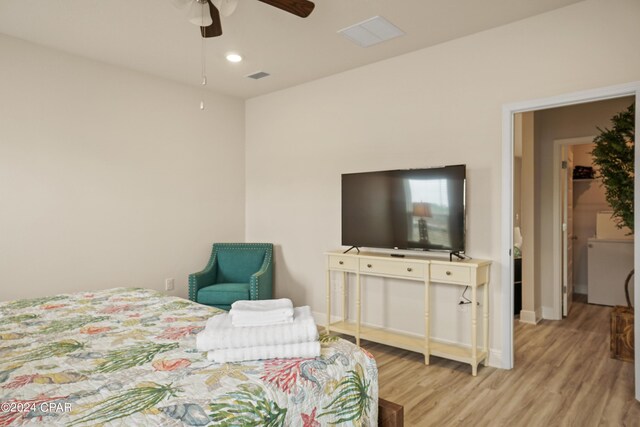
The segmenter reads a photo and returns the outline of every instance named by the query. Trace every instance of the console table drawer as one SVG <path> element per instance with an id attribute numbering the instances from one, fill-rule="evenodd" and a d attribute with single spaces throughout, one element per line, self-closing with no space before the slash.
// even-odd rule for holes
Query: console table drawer
<path id="1" fill-rule="evenodd" d="M 348 270 L 353 271 L 357 270 L 358 263 L 356 258 L 345 256 L 341 256 L 338 255 L 334 256 L 329 256 L 329 265 L 331 269 L 342 270 Z"/>
<path id="2" fill-rule="evenodd" d="M 448 265 L 431 264 L 431 280 L 438 282 L 461 282 L 465 283 L 470 281 L 470 270 L 468 267 Z"/>
<path id="3" fill-rule="evenodd" d="M 413 278 L 424 278 L 424 264 L 420 263 L 407 261 L 407 262 L 400 261 L 361 259 L 360 262 L 360 272 L 366 274 L 368 273 L 375 274 Z"/>

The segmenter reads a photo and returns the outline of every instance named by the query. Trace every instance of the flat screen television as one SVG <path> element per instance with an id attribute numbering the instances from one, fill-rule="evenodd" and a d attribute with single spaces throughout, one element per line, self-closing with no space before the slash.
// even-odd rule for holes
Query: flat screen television
<path id="1" fill-rule="evenodd" d="M 380 171 L 373 172 L 342 174 L 342 246 L 435 251 L 444 251 L 452 253 L 465 252 L 465 199 L 466 169 L 464 164 L 434 168 Z"/>

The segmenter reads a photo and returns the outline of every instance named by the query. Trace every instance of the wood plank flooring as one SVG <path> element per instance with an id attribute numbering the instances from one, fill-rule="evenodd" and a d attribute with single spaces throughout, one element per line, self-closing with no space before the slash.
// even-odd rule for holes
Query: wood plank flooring
<path id="1" fill-rule="evenodd" d="M 634 364 L 609 358 L 609 316 L 612 308 L 574 302 L 570 316 L 562 321 L 543 321 L 537 325 L 515 323 L 515 368 L 510 371 L 480 366 L 477 378 L 471 377 L 471 366 L 431 356 L 431 365 L 425 367 L 422 355 L 362 340 L 361 345 L 375 356 L 379 369 L 380 397 L 404 405 L 405 426 L 640 426 L 640 403 L 634 399 Z"/>

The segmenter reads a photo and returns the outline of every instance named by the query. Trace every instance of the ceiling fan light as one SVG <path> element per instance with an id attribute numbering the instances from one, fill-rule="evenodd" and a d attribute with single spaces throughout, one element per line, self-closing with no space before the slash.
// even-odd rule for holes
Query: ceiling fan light
<path id="1" fill-rule="evenodd" d="M 190 5 L 187 18 L 192 24 L 197 25 L 202 27 L 206 27 L 212 24 L 212 20 L 210 12 L 209 4 L 207 2 L 201 3 L 198 1 L 191 1 L 191 5 Z"/>
<path id="2" fill-rule="evenodd" d="M 236 53 L 230 53 L 226 55 L 226 59 L 230 62 L 235 63 L 241 62 L 243 58 L 242 57 L 242 56 Z"/>
<path id="3" fill-rule="evenodd" d="M 228 17 L 233 14 L 236 9 L 238 4 L 238 0 L 212 0 L 212 2 L 217 9 L 219 10 L 221 15 L 225 17 Z"/>
<path id="4" fill-rule="evenodd" d="M 221 7 L 218 8 L 223 16 L 228 17 L 233 14 L 236 9 L 238 4 L 238 0 L 221 0 Z"/>

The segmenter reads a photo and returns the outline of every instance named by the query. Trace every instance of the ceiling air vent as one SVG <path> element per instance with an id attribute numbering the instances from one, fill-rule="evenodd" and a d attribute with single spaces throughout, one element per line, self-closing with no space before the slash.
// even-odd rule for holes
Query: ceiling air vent
<path id="1" fill-rule="evenodd" d="M 247 77 L 256 80 L 264 78 L 270 76 L 270 74 L 266 72 L 261 71 L 245 76 Z"/>
<path id="2" fill-rule="evenodd" d="M 382 16 L 376 16 L 338 31 L 338 33 L 342 35 L 356 44 L 361 47 L 368 47 L 398 37 L 403 36 L 405 33 Z"/>

